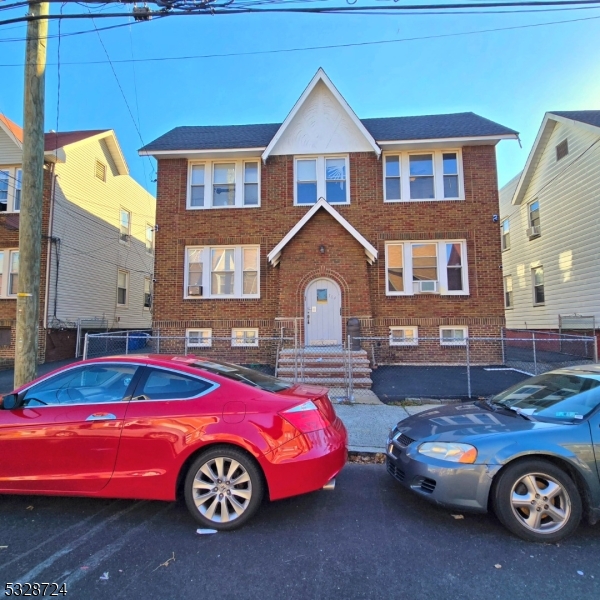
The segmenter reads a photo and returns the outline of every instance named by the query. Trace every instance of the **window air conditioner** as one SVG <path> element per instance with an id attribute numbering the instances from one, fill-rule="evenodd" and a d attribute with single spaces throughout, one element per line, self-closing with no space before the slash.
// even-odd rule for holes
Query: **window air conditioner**
<path id="1" fill-rule="evenodd" d="M 533 226 L 527 229 L 527 236 L 531 239 L 532 239 L 541 235 L 541 228 L 538 224 L 538 226 Z"/>
<path id="2" fill-rule="evenodd" d="M 423 293 L 426 292 L 436 292 L 437 290 L 437 281 L 419 281 L 419 291 Z"/>
<path id="3" fill-rule="evenodd" d="M 120 240 L 123 242 L 128 243 L 130 240 L 130 235 L 126 234 L 120 234 Z"/>
<path id="4" fill-rule="evenodd" d="M 188 286 L 188 296 L 202 296 L 202 286 Z"/>

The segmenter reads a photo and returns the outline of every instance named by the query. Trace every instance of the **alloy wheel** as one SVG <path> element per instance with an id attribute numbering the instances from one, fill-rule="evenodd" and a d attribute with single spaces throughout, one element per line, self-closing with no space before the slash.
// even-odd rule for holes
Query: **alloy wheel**
<path id="1" fill-rule="evenodd" d="M 216 457 L 208 460 L 199 467 L 192 484 L 193 500 L 199 512 L 207 519 L 215 523 L 228 523 L 234 521 L 243 515 L 247 509 L 252 499 L 252 483 L 249 473 L 241 463 L 232 458 L 226 457 Z"/>

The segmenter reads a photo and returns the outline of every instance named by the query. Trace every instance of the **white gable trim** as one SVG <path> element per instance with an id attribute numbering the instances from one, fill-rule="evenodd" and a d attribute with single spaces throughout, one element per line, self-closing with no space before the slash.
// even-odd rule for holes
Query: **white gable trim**
<path id="1" fill-rule="evenodd" d="M 2 119 L 0 119 L 0 127 L 17 147 L 20 150 L 22 150 L 22 141 L 17 138 L 9 127 L 4 123 Z"/>
<path id="2" fill-rule="evenodd" d="M 267 257 L 272 266 L 276 266 L 279 263 L 281 255 L 283 249 L 300 230 L 315 214 L 319 209 L 323 208 L 363 246 L 368 261 L 370 265 L 377 259 L 378 251 L 337 211 L 331 205 L 326 202 L 324 198 L 320 198 L 316 204 L 306 213 L 268 255 Z"/>
<path id="3" fill-rule="evenodd" d="M 512 200 L 512 205 L 519 205 L 522 203 L 542 153 L 545 149 L 549 138 L 553 131 L 557 123 L 575 126 L 588 130 L 596 134 L 600 134 L 600 128 L 589 124 L 550 113 L 546 113 L 523 170 Z"/>
<path id="4" fill-rule="evenodd" d="M 263 162 L 265 162 L 291 122 L 315 87 L 319 82 L 323 82 L 328 89 L 339 103 L 354 124 L 359 130 L 378 156 L 381 154 L 381 149 L 375 140 L 362 123 L 343 97 L 335 87 L 321 67 L 317 72 L 294 106 L 265 150 L 262 155 Z"/>

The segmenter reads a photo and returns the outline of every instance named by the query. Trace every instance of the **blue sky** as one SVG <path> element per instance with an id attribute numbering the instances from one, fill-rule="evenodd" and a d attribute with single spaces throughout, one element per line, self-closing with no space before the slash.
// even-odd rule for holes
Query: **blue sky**
<path id="1" fill-rule="evenodd" d="M 520 131 L 523 148 L 511 140 L 498 145 L 499 182 L 502 186 L 522 168 L 546 110 L 600 109 L 600 19 L 522 29 L 341 48 L 155 62 L 113 64 L 134 118 L 129 112 L 109 63 L 89 64 L 107 59 L 91 21 L 62 21 L 62 34 L 91 29 L 91 33 L 61 38 L 60 91 L 58 95 L 57 38 L 49 39 L 46 106 L 46 129 L 56 129 L 58 98 L 60 130 L 115 128 L 133 176 L 154 193 L 152 159 L 138 157 L 137 150 L 142 144 L 134 123 L 138 123 L 143 141 L 147 143 L 177 125 L 227 124 L 281 122 L 318 68 L 322 66 L 360 118 L 472 111 Z M 297 15 L 293 14 L 206 16 L 162 19 L 99 33 L 112 60 L 251 52 L 431 36 L 600 16 L 600 9 L 537 13 L 469 15 Z M 0 111 L 22 124 L 23 80 L 22 66 L 0 66 Z M 25 42 L 7 42 L 2 40 L 24 37 L 25 26 L 0 26 L 0 65 L 23 63 Z M 96 19 L 98 29 L 124 20 Z M 0 19 L 24 13 L 20 10 L 0 12 Z M 64 12 L 85 11 L 77 5 Z M 57 23 L 51 23 L 51 33 L 57 33 Z"/>

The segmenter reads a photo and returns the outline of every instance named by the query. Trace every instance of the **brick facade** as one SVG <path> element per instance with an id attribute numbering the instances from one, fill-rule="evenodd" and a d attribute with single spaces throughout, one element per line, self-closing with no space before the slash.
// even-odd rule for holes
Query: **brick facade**
<path id="1" fill-rule="evenodd" d="M 186 211 L 188 164 L 186 159 L 159 159 L 158 164 L 158 197 L 155 277 L 153 313 L 154 325 L 162 334 L 183 335 L 188 327 L 211 327 L 215 336 L 229 337 L 232 327 L 259 327 L 261 337 L 278 333 L 277 318 L 304 317 L 304 289 L 315 277 L 329 277 L 342 289 L 342 323 L 352 316 L 360 318 L 365 335 L 387 336 L 392 325 L 418 325 L 420 337 L 438 337 L 440 325 L 467 325 L 471 336 L 498 336 L 504 323 L 500 238 L 493 216 L 499 213 L 495 149 L 493 145 L 464 146 L 462 153 L 465 200 L 383 203 L 383 162 L 372 152 L 350 154 L 350 178 L 351 204 L 333 207 L 379 251 L 379 258 L 369 266 L 362 246 L 327 212 L 321 209 L 283 249 L 279 266 L 268 265 L 267 255 L 311 207 L 294 206 L 293 156 L 271 156 L 261 170 L 261 207 Z M 420 294 L 412 296 L 386 296 L 385 242 L 389 240 L 432 240 L 450 238 L 466 240 L 468 262 L 469 296 L 445 296 L 434 294 Z M 187 245 L 260 244 L 260 299 L 183 299 L 184 279 L 184 250 Z M 422 350 L 422 360 L 435 360 L 435 356 Z M 406 353 L 406 349 L 398 349 L 398 357 Z"/>

